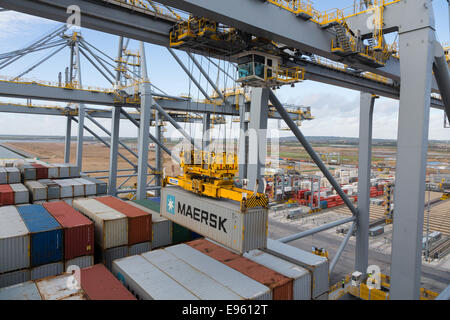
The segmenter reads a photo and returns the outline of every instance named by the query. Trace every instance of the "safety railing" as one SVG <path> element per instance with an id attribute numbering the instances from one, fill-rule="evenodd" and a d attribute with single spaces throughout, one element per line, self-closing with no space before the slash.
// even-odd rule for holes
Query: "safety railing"
<path id="1" fill-rule="evenodd" d="M 140 0 L 102 0 L 110 3 L 117 3 L 123 6 L 129 6 L 140 9 L 149 14 L 156 15 L 163 17 L 167 17 L 172 19 L 181 20 L 183 19 L 179 13 L 169 7 L 164 7 L 157 3 L 153 1 L 147 0 L 146 1 Z"/>

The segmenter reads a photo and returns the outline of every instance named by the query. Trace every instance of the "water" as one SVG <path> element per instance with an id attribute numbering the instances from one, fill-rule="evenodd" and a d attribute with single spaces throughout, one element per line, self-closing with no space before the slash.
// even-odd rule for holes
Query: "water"
<path id="1" fill-rule="evenodd" d="M 0 159 L 23 159 L 23 157 L 7 149 L 2 146 L 0 146 Z"/>

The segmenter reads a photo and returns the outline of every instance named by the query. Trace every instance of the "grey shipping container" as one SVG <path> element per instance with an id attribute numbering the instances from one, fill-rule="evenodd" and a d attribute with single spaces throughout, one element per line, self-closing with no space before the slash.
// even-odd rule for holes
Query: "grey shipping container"
<path id="1" fill-rule="evenodd" d="M 40 183 L 37 181 L 25 181 L 24 183 L 27 188 L 29 189 L 31 197 L 32 202 L 41 201 L 46 201 L 47 199 L 47 188 L 44 184 Z"/>
<path id="2" fill-rule="evenodd" d="M 93 182 L 86 179 L 80 178 L 76 178 L 72 180 L 82 184 L 84 188 L 84 195 L 88 196 L 92 195 L 96 195 L 96 184 Z"/>
<path id="3" fill-rule="evenodd" d="M 69 260 L 65 261 L 64 266 L 64 271 L 67 271 L 70 266 L 76 266 L 80 268 L 81 269 L 89 267 L 94 265 L 94 257 L 92 256 L 82 256 Z"/>
<path id="4" fill-rule="evenodd" d="M 51 276 L 55 276 L 63 273 L 64 271 L 64 266 L 63 262 L 55 262 L 57 263 L 53 263 L 40 266 L 33 268 L 31 268 L 31 280 L 35 280 L 45 278 Z"/>
<path id="5" fill-rule="evenodd" d="M 31 273 L 29 269 L 21 269 L 23 270 L 19 270 L 6 273 L 0 274 L 0 288 L 11 286 L 16 284 L 25 282 L 31 280 Z"/>
<path id="6" fill-rule="evenodd" d="M 11 271 L 27 268 L 30 266 L 30 259 L 29 255 L 30 249 L 30 235 L 28 229 L 15 206 L 6 206 L 4 207 L 0 207 L 0 273 L 5 273 Z"/>
<path id="7" fill-rule="evenodd" d="M 19 169 L 14 167 L 9 167 L 11 168 L 5 168 L 5 169 L 7 176 L 7 183 L 9 184 L 13 184 L 20 183 L 21 181 L 21 174 Z"/>
<path id="8" fill-rule="evenodd" d="M 244 254 L 244 257 L 279 273 L 289 278 L 293 279 L 293 300 L 311 300 L 312 284 L 310 272 L 306 269 L 270 254 L 259 250 L 253 250 Z"/>
<path id="9" fill-rule="evenodd" d="M 136 207 L 142 210 L 151 214 L 152 216 L 152 239 L 151 246 L 152 249 L 166 246 L 172 243 L 171 231 L 172 229 L 172 222 L 169 220 L 163 217 L 158 213 L 134 202 L 128 201 L 127 203 Z"/>
<path id="10" fill-rule="evenodd" d="M 215 280 L 244 299 L 249 300 L 272 300 L 272 293 L 270 288 L 225 265 L 193 248 L 185 244 L 178 244 L 180 245 L 171 246 L 163 250 L 165 250 L 174 255 L 185 263 L 205 274 L 207 276 Z"/>
<path id="11" fill-rule="evenodd" d="M 4 167 L 0 167 L 0 184 L 7 184 L 7 173 Z"/>
<path id="12" fill-rule="evenodd" d="M 318 297 L 328 291 L 329 287 L 329 273 L 328 275 L 329 264 L 328 260 L 324 257 L 319 256 L 292 246 L 271 239 L 267 239 L 267 247 L 264 251 L 307 269 L 311 272 L 312 280 L 312 298 Z"/>
<path id="13" fill-rule="evenodd" d="M 268 210 L 263 208 L 249 208 L 244 214 L 240 209 L 240 203 L 234 201 L 223 199 L 218 200 L 200 196 L 177 187 L 167 187 L 162 189 L 161 200 L 161 214 L 168 219 L 197 233 L 216 241 L 237 252 L 242 253 L 254 249 L 265 248 L 267 243 L 268 221 Z"/>
<path id="14" fill-rule="evenodd" d="M 380 235 L 384 233 L 384 227 L 382 226 L 376 226 L 378 227 L 374 227 L 370 229 L 369 230 L 369 235 L 372 236 L 376 236 Z"/>
<path id="15" fill-rule="evenodd" d="M 39 182 L 47 187 L 47 198 L 48 200 L 59 199 L 61 198 L 61 195 L 60 186 L 52 180 L 50 179 L 42 179 L 37 181 Z"/>
<path id="16" fill-rule="evenodd" d="M 99 195 L 106 195 L 107 193 L 107 183 L 101 180 L 97 179 L 93 177 L 83 176 L 82 178 L 95 183 L 96 185 L 96 194 Z"/>
<path id="17" fill-rule="evenodd" d="M 31 281 L 27 282 L 8 287 L 0 289 L 0 300 L 42 300 L 36 285 Z"/>
<path id="18" fill-rule="evenodd" d="M 69 184 L 68 183 L 66 180 L 53 180 L 60 188 L 60 196 L 62 199 L 65 198 L 72 198 L 73 196 L 73 186 Z"/>
<path id="19" fill-rule="evenodd" d="M 242 300 L 242 298 L 218 282 L 196 269 L 188 265 L 172 254 L 164 250 L 161 249 L 149 252 L 140 255 L 169 276 L 202 300 Z"/>
<path id="20" fill-rule="evenodd" d="M 117 259 L 120 259 L 128 256 L 128 246 L 124 246 L 106 249 L 106 250 L 99 248 L 98 249 L 96 245 L 95 251 L 98 256 L 100 261 L 110 270 L 111 270 L 113 261 Z"/>
<path id="21" fill-rule="evenodd" d="M 133 244 L 135 245 L 128 246 L 128 256 L 137 255 L 141 254 L 142 253 L 147 252 L 151 250 L 151 242 L 142 242 L 144 243 Z"/>
<path id="22" fill-rule="evenodd" d="M 18 183 L 16 184 L 11 184 L 10 186 L 14 192 L 14 200 L 16 205 L 19 204 L 25 204 L 29 203 L 29 190 L 22 184 Z"/>
<path id="23" fill-rule="evenodd" d="M 153 265 L 141 256 L 133 256 L 113 261 L 112 273 L 124 284 L 124 286 L 140 300 L 199 300 L 196 296 L 159 269 Z"/>

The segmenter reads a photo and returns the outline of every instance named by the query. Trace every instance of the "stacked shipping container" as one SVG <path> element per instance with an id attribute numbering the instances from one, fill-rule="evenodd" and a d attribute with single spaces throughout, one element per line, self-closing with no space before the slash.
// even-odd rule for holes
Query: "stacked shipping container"
<path id="1" fill-rule="evenodd" d="M 80 213 L 64 202 L 60 201 L 61 202 L 44 203 L 43 206 L 58 222 L 63 227 L 64 233 L 64 260 L 66 265 L 65 268 L 71 265 L 77 265 L 80 267 L 84 267 L 91 266 L 93 262 L 94 248 L 94 223 Z M 75 258 L 79 258 L 76 261 Z"/>
<path id="2" fill-rule="evenodd" d="M 272 292 L 273 300 L 293 300 L 293 280 L 277 272 L 265 267 L 246 258 L 238 255 L 222 247 L 204 239 L 200 239 L 187 243 L 187 244 L 193 248 L 228 266 L 253 279 L 270 288 Z"/>

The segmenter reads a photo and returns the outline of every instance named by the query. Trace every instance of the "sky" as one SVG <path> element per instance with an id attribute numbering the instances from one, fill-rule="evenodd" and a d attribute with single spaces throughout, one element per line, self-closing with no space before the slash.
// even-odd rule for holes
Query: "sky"
<path id="1" fill-rule="evenodd" d="M 301 129 L 306 136 L 335 136 L 358 137 L 359 117 L 359 92 L 311 81 L 304 81 L 293 88 L 285 86 L 276 91 L 281 102 L 299 105 L 311 106 L 314 120 L 303 122 Z M 149 77 L 153 84 L 172 95 L 189 94 L 194 97 L 202 98 L 189 79 L 165 48 L 146 43 L 146 52 Z M 0 12 L 0 54 L 22 48 L 47 32 L 58 27 L 60 23 L 11 11 Z M 0 134 L 41 135 L 64 135 L 66 124 L 64 117 L 1 113 L 0 118 Z M 386 98 L 381 98 L 376 101 L 374 112 L 373 138 L 396 139 L 397 135 L 398 109 L 398 101 Z M 69 61 L 69 50 L 65 49 L 24 77 L 57 82 L 59 72 L 63 73 Z M 118 37 L 87 29 L 81 29 L 84 39 L 113 58 L 117 55 Z M 435 14 L 437 37 L 440 42 L 450 43 L 448 7 L 446 0 L 433 0 Z M 450 129 L 443 127 L 444 111 L 431 109 L 429 139 L 450 140 Z M 18 62 L 0 70 L 0 76 L 15 76 L 36 62 L 46 54 L 50 53 L 50 50 L 29 55 Z M 108 88 L 110 84 L 82 57 L 82 81 L 84 85 Z M 136 136 L 137 130 L 128 121 L 122 121 L 120 132 L 121 137 Z M 232 123 L 225 127 L 216 125 L 214 136 L 237 131 L 239 123 Z M 335 0 L 315 0 L 314 7 L 319 10 L 326 10 L 337 6 Z M 201 125 L 181 124 L 185 129 L 196 137 L 201 137 Z M 216 79 L 215 67 L 207 63 L 206 59 L 198 57 L 205 69 L 210 69 L 211 78 Z M 339 0 L 339 8 L 353 5 L 353 0 Z M 232 87 L 231 80 L 226 80 L 221 77 L 219 81 L 221 87 Z M 37 101 L 32 102 L 38 105 L 65 105 L 53 102 Z M 173 128 L 169 125 L 165 136 L 177 136 Z M 87 125 L 103 137 L 103 133 L 87 120 Z M 16 99 L 0 98 L 0 102 L 24 102 Z M 184 53 L 178 52 L 179 57 L 188 65 L 188 60 Z M 99 120 L 108 129 L 111 125 L 110 120 Z M 277 128 L 277 121 L 270 121 L 269 128 Z M 137 49 L 139 44 L 135 41 L 131 41 L 131 48 Z M 199 71 L 193 71 L 196 78 L 200 78 Z M 200 82 L 207 88 L 205 79 L 201 78 Z M 289 135 L 289 131 L 282 131 L 283 136 Z M 75 123 L 72 129 L 73 136 L 76 131 Z M 222 68 L 227 68 L 227 64 L 221 63 Z M 209 85 L 208 92 L 212 91 Z"/>

